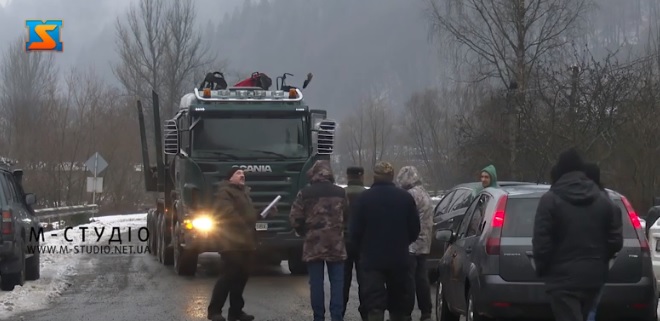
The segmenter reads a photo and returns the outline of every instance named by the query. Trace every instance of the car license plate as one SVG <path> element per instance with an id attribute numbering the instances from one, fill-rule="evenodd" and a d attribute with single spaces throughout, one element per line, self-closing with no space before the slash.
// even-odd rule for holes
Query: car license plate
<path id="1" fill-rule="evenodd" d="M 263 231 L 268 230 L 268 223 L 256 223 L 256 230 L 259 231 Z"/>

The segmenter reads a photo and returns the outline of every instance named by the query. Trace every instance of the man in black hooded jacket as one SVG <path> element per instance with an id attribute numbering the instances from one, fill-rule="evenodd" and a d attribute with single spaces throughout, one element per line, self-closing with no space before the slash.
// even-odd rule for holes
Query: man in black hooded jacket
<path id="1" fill-rule="evenodd" d="M 609 268 L 609 262 L 622 247 L 623 243 L 621 219 L 616 217 L 621 213 L 616 211 L 612 203 L 595 182 L 586 177 L 584 170 L 584 163 L 575 149 L 571 149 L 561 154 L 553 170 L 553 183 L 550 189 L 540 200 L 535 217 L 533 240 L 533 254 L 537 274 L 544 279 L 556 321 L 584 321 L 591 309 L 600 290 L 606 281 Z"/>

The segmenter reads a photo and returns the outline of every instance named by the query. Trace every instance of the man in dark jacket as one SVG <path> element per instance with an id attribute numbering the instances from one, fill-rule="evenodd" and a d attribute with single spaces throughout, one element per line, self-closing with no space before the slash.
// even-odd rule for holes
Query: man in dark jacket
<path id="1" fill-rule="evenodd" d="M 401 321 L 406 319 L 407 312 L 411 310 L 409 296 L 414 295 L 414 288 L 408 278 L 409 260 L 409 245 L 418 239 L 420 231 L 420 222 L 414 198 L 406 191 L 393 185 L 394 169 L 392 165 L 386 162 L 379 162 L 374 167 L 374 182 L 370 189 L 363 192 L 353 204 L 350 225 L 351 243 L 360 250 L 361 285 L 364 299 L 362 303 L 368 312 L 368 321 L 383 321 L 385 310 L 389 310 L 390 321 Z"/>
<path id="2" fill-rule="evenodd" d="M 586 163 L 584 166 L 584 171 L 586 176 L 595 183 L 596 183 L 603 194 L 609 199 L 609 196 L 603 185 L 601 181 L 601 174 L 600 169 L 598 165 L 594 163 Z M 596 316 L 597 308 L 602 294 L 602 289 L 595 301 L 586 321 L 596 321 Z M 619 213 L 613 218 L 621 220 L 621 212 L 619 207 L 612 203 L 616 213 Z M 622 224 L 622 222 L 614 222 L 617 224 Z"/>
<path id="3" fill-rule="evenodd" d="M 330 313 L 332 321 L 343 321 L 343 310 L 344 262 L 347 256 L 344 239 L 345 217 L 348 207 L 348 200 L 344 189 L 334 184 L 334 179 L 329 160 L 319 160 L 313 166 L 308 173 L 310 185 L 299 191 L 290 211 L 290 221 L 292 226 L 298 234 L 304 237 L 303 250 L 303 261 L 307 262 L 309 277 L 311 303 L 315 321 L 321 321 L 325 319 L 324 270 L 327 265 L 330 287 Z"/>
<path id="4" fill-rule="evenodd" d="M 258 215 L 248 194 L 249 190 L 245 183 L 245 176 L 243 171 L 238 168 L 232 168 L 227 174 L 226 180 L 221 182 L 218 192 L 214 211 L 218 225 L 222 226 L 223 231 L 219 236 L 221 249 L 222 273 L 215 285 L 208 309 L 208 320 L 222 321 L 226 320 L 222 315 L 222 310 L 228 296 L 230 300 L 228 315 L 229 321 L 252 321 L 254 317 L 243 312 L 244 302 L 243 293 L 249 277 L 249 267 L 256 245 L 256 235 L 255 226 Z"/>
<path id="5" fill-rule="evenodd" d="M 347 259 L 345 263 L 344 276 L 344 310 L 343 315 L 345 316 L 346 309 L 349 299 L 354 267 L 356 274 L 358 286 L 358 296 L 360 303 L 358 310 L 363 321 L 367 321 L 367 312 L 361 304 L 363 300 L 360 291 L 360 283 L 361 271 L 359 265 L 359 260 L 358 251 L 350 242 L 348 227 L 348 224 L 346 224 L 345 236 L 347 253 Z M 349 203 L 349 207 L 353 204 L 358 195 L 365 191 L 363 180 L 364 169 L 361 167 L 348 167 L 346 173 L 348 182 L 345 188 Z M 352 215 L 349 208 L 345 222 L 349 221 Z"/>
<path id="6" fill-rule="evenodd" d="M 595 182 L 586 177 L 584 171 L 584 163 L 575 149 L 570 149 L 560 155 L 553 174 L 557 178 L 547 193 L 542 196 L 537 209 L 534 226 L 533 241 L 533 255 L 537 274 L 544 279 L 549 294 L 556 321 L 582 321 L 586 319 L 600 290 L 606 281 L 609 268 L 609 262 L 622 247 L 623 242 L 621 220 L 616 217 L 621 214 L 616 211 L 612 203 Z"/>

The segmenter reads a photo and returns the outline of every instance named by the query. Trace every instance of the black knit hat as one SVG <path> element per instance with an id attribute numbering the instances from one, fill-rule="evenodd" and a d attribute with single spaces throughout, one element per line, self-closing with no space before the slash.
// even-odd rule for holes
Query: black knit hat
<path id="1" fill-rule="evenodd" d="M 556 169 L 556 173 L 557 179 L 567 173 L 575 171 L 584 171 L 584 162 L 578 151 L 574 148 L 570 148 L 559 155 L 557 162 L 555 165 Z"/>
<path id="2" fill-rule="evenodd" d="M 353 167 L 348 167 L 346 171 L 347 176 L 351 176 L 353 177 L 360 176 L 364 174 L 364 170 L 362 167 L 356 166 L 351 166 Z"/>
<path id="3" fill-rule="evenodd" d="M 601 177 L 601 173 L 600 168 L 597 164 L 593 163 L 588 163 L 584 164 L 584 171 L 587 177 L 593 181 L 600 187 L 602 188 Z"/>
<path id="4" fill-rule="evenodd" d="M 230 180 L 233 175 L 239 170 L 242 170 L 238 167 L 232 167 L 227 173 L 227 174 L 225 178 L 226 180 Z"/>

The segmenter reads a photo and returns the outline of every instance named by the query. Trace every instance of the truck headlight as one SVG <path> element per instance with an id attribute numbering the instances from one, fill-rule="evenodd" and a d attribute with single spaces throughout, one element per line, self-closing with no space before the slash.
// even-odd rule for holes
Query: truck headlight
<path id="1" fill-rule="evenodd" d="M 192 227 L 198 230 L 203 231 L 208 231 L 212 230 L 214 226 L 214 222 L 210 217 L 206 216 L 202 216 L 196 218 L 192 220 Z"/>

